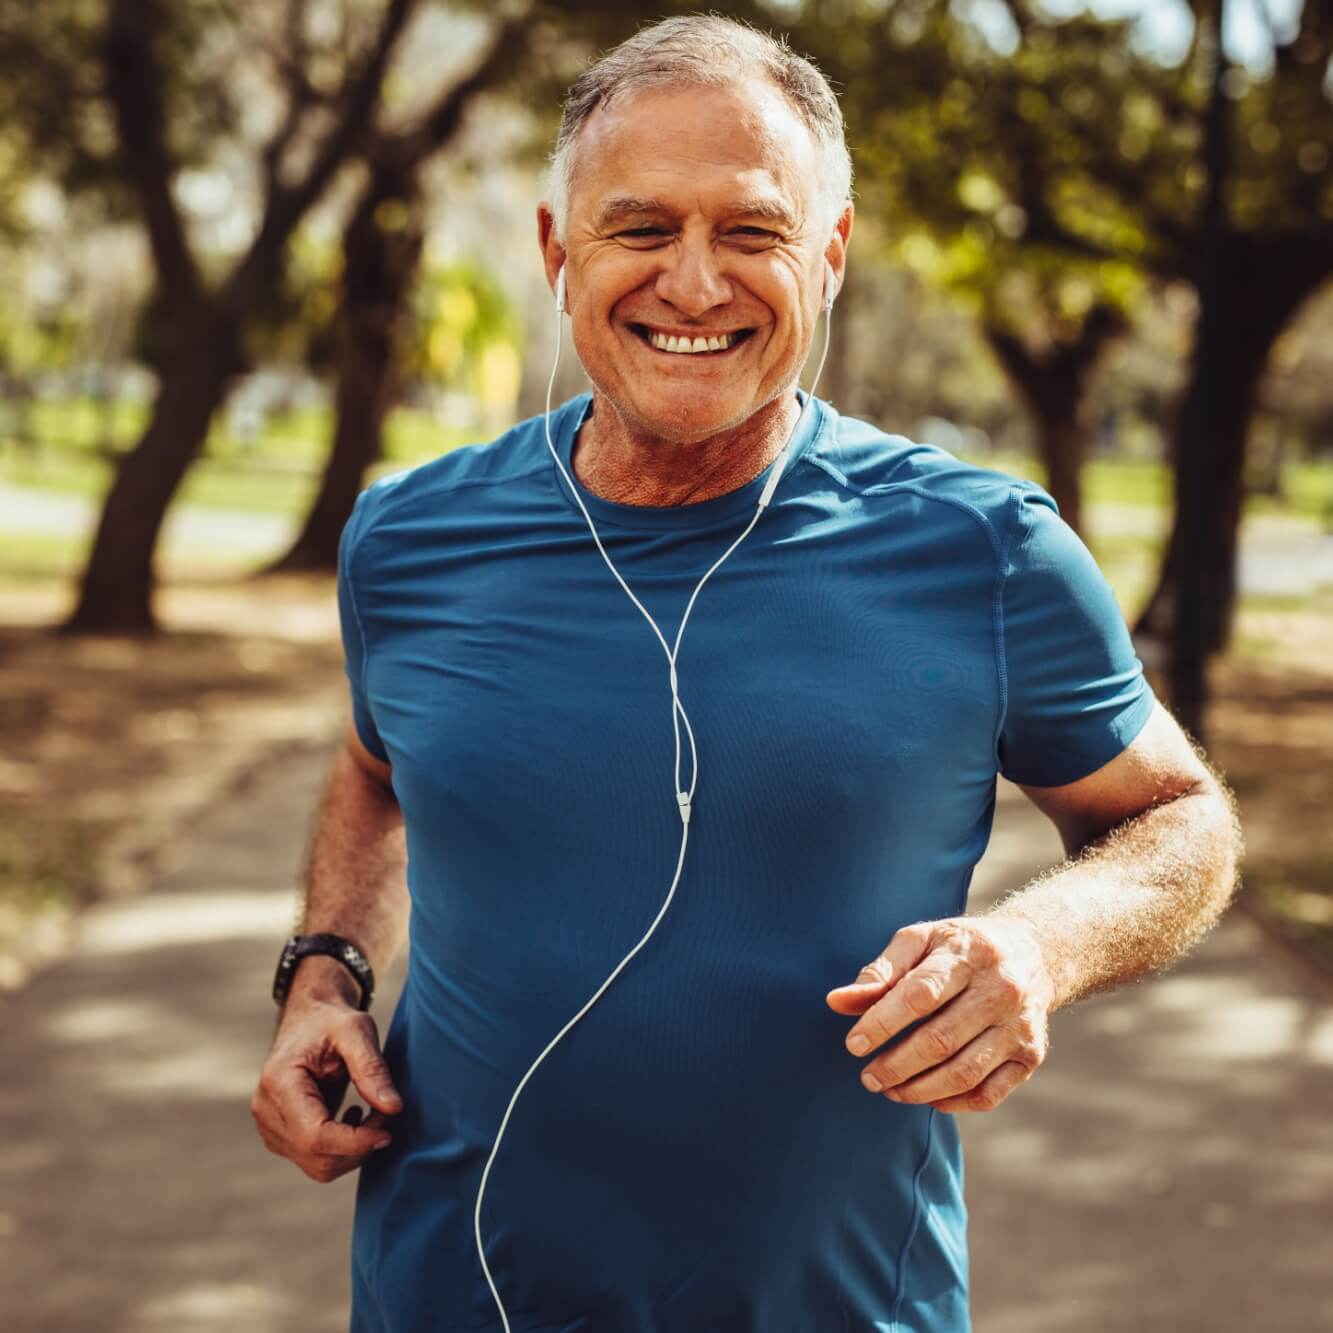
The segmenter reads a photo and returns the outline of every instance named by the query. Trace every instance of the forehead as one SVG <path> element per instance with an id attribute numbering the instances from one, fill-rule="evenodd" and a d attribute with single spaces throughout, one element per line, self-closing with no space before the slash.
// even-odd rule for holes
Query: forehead
<path id="1" fill-rule="evenodd" d="M 570 216 L 588 224 L 618 199 L 656 200 L 677 212 L 728 205 L 742 199 L 754 204 L 765 202 L 799 220 L 811 214 L 816 194 L 816 153 L 810 132 L 779 90 L 763 80 L 743 80 L 731 87 L 648 87 L 618 97 L 592 112 L 579 134 L 569 201 Z"/>

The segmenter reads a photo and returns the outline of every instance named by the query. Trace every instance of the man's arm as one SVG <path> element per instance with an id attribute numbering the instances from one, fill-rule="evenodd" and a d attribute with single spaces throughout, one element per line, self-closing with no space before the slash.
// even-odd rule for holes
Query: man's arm
<path id="1" fill-rule="evenodd" d="M 1135 742 L 1101 770 L 1068 786 L 1020 788 L 1059 829 L 1069 859 L 997 905 L 988 916 L 1025 922 L 1033 929 L 1054 989 L 1052 1009 L 1171 963 L 1201 939 L 1222 915 L 1235 890 L 1243 838 L 1231 793 L 1195 750 L 1168 711 L 1159 704 Z"/>
<path id="2" fill-rule="evenodd" d="M 1047 1017 L 1054 1008 L 1172 962 L 1218 921 L 1234 890 L 1242 842 L 1233 799 L 1161 704 L 1133 743 L 1096 773 L 1063 787 L 1022 789 L 1059 828 L 1070 858 L 986 913 L 912 925 L 901 930 L 852 985 L 830 991 L 827 1003 L 838 1012 L 860 1016 L 845 1039 L 852 1055 L 867 1055 L 914 1022 L 921 1022 L 911 1035 L 867 1064 L 861 1074 L 867 1087 L 900 1102 L 927 1103 L 945 1111 L 990 1110 L 1036 1070 L 1047 1053 Z"/>
<path id="3" fill-rule="evenodd" d="M 279 1018 L 276 1036 L 250 1107 L 268 1149 L 291 1160 L 315 1180 L 329 1181 L 360 1165 L 370 1152 L 389 1143 L 385 1117 L 401 1110 L 401 1100 L 383 1063 L 375 1020 L 358 1010 L 359 986 L 349 972 L 333 958 L 313 956 L 301 961 Z M 409 915 L 402 813 L 392 789 L 390 767 L 365 750 L 349 720 L 345 745 L 338 751 L 317 820 L 308 857 L 302 933 L 330 932 L 351 940 L 365 954 L 377 976 L 384 975 L 402 943 Z M 361 1124 L 352 1111 L 342 1124 L 334 1118 L 349 1079 L 373 1109 Z"/>

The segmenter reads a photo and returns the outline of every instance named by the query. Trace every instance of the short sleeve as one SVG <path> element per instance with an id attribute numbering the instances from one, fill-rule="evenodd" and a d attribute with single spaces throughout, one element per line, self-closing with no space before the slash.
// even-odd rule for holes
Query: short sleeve
<path id="1" fill-rule="evenodd" d="M 1086 546 L 1059 516 L 1054 500 L 1038 487 L 1027 483 L 1011 492 L 1013 511 L 1001 604 L 1001 620 L 1007 701 L 998 744 L 1000 771 L 1013 782 L 1033 786 L 1059 786 L 1090 775 L 1131 744 L 1154 710 L 1155 701 L 1114 594 Z"/>
<path id="2" fill-rule="evenodd" d="M 367 516 L 370 490 L 362 491 L 340 536 L 337 567 L 337 593 L 339 616 L 344 653 L 344 667 L 350 686 L 352 714 L 358 736 L 367 750 L 382 761 L 389 762 L 388 753 L 375 727 L 367 695 L 365 678 L 367 647 L 354 581 L 353 559 Z"/>

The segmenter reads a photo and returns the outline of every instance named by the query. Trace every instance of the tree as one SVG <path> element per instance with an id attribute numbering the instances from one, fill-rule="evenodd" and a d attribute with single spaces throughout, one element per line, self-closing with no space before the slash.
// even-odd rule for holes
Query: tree
<path id="1" fill-rule="evenodd" d="M 111 0 L 102 55 L 107 94 L 115 110 L 121 164 L 141 207 L 151 244 L 164 348 L 159 390 L 145 434 L 123 459 L 102 510 L 76 608 L 63 629 L 78 632 L 153 632 L 153 553 L 160 527 L 172 496 L 201 445 L 229 380 L 243 368 L 242 337 L 247 321 L 281 277 L 286 245 L 295 227 L 353 153 L 372 118 L 390 60 L 415 0 L 388 0 L 372 20 L 328 106 L 316 106 L 315 85 L 301 67 L 298 54 L 306 50 L 301 0 L 288 0 L 283 16 L 298 60 L 288 67 L 286 111 L 263 151 L 263 209 L 253 242 L 220 279 L 209 283 L 192 248 L 173 190 L 176 165 L 168 129 L 167 82 L 157 53 L 172 23 L 158 0 Z"/>
<path id="2" fill-rule="evenodd" d="M 1279 333 L 1333 269 L 1333 199 L 1326 170 L 1333 146 L 1333 123 L 1323 85 L 1333 49 L 1333 14 L 1320 0 L 1307 0 L 1292 31 L 1273 34 L 1274 73 L 1251 82 L 1236 69 L 1212 78 L 1208 34 L 1220 24 L 1219 0 L 1195 0 L 1196 27 L 1190 51 L 1177 65 L 1164 65 L 1135 51 L 1129 25 L 1080 16 L 1058 21 L 1023 0 L 1006 0 L 1008 35 L 985 34 L 957 18 L 947 0 L 902 0 L 890 6 L 847 3 L 824 30 L 813 20 L 821 7 L 802 6 L 796 25 L 802 44 L 829 51 L 824 65 L 844 79 L 849 122 L 862 137 L 861 179 L 878 192 L 887 212 L 918 221 L 937 235 L 973 234 L 1001 246 L 1005 237 L 1020 237 L 1028 258 L 1041 252 L 1086 265 L 1130 265 L 1150 280 L 1184 280 L 1202 292 L 1210 265 L 1227 280 L 1213 283 L 1197 332 L 1200 347 L 1175 426 L 1176 516 L 1158 587 L 1137 629 L 1176 642 L 1177 611 L 1190 599 L 1192 647 L 1172 654 L 1171 694 L 1185 724 L 1202 734 L 1202 662 L 1226 644 L 1235 592 L 1235 562 L 1248 428 L 1267 355 Z M 1234 135 L 1218 110 L 1220 97 L 1234 105 Z M 1207 221 L 1210 207 L 1229 219 L 1221 228 Z M 1229 166 L 1218 144 L 1232 143 Z"/>
<path id="3" fill-rule="evenodd" d="M 1244 497 L 1246 447 L 1261 378 L 1277 337 L 1333 270 L 1333 194 L 1325 170 L 1333 151 L 1333 120 L 1323 86 L 1333 48 L 1333 14 L 1320 3 L 1306 3 L 1295 31 L 1284 40 L 1274 35 L 1274 76 L 1247 92 L 1244 79 L 1228 62 L 1221 41 L 1223 0 L 1202 0 L 1195 6 L 1212 71 L 1203 138 L 1206 193 L 1192 254 L 1181 266 L 1199 291 L 1200 307 L 1190 377 L 1180 409 L 1173 454 L 1177 508 L 1157 587 L 1140 619 L 1137 631 L 1170 643 L 1172 700 L 1187 727 L 1202 736 L 1206 662 L 1229 640 L 1236 593 L 1237 541 Z"/>
<path id="4" fill-rule="evenodd" d="M 303 569 L 332 570 L 336 564 L 339 539 L 368 467 L 380 456 L 383 421 L 395 390 L 395 369 L 402 358 L 405 327 L 411 320 L 410 295 L 418 274 L 423 245 L 420 169 L 447 146 L 459 129 L 467 105 L 510 71 L 527 47 L 527 26 L 513 20 L 501 26 L 474 72 L 444 91 L 417 123 L 396 133 L 370 133 L 360 153 L 367 169 L 367 181 L 344 228 L 341 302 L 336 321 L 336 422 L 333 444 L 316 497 L 294 544 L 267 572 Z"/>

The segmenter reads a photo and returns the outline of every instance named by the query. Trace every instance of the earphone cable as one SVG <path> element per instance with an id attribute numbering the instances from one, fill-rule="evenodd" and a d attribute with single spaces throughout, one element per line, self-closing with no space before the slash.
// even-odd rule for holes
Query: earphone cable
<path id="1" fill-rule="evenodd" d="M 474 1215 L 474 1232 L 482 1269 L 501 1316 L 504 1333 L 511 1333 L 507 1315 L 486 1259 L 481 1230 L 482 1202 L 489 1174 L 518 1097 L 544 1058 L 588 1011 L 647 942 L 668 910 L 680 881 L 688 840 L 691 806 L 698 778 L 698 757 L 694 734 L 679 696 L 676 660 L 687 619 L 705 582 L 735 550 L 754 527 L 767 506 L 812 402 L 830 345 L 831 298 L 825 304 L 826 325 L 824 347 L 809 394 L 782 451 L 778 455 L 755 512 L 747 526 L 699 580 L 687 604 L 671 648 L 656 623 L 618 571 L 603 546 L 592 519 L 552 440 L 550 422 L 552 398 L 560 360 L 564 309 L 562 269 L 556 304 L 556 348 L 547 388 L 544 424 L 546 443 L 588 525 L 601 556 L 628 597 L 644 616 L 667 656 L 672 703 L 672 719 L 675 744 L 674 786 L 677 805 L 682 824 L 680 851 L 670 888 L 657 914 L 643 936 L 579 1010 L 546 1045 L 519 1082 L 511 1096 L 481 1176 Z M 681 721 L 685 728 L 692 760 L 689 790 L 681 789 Z"/>

